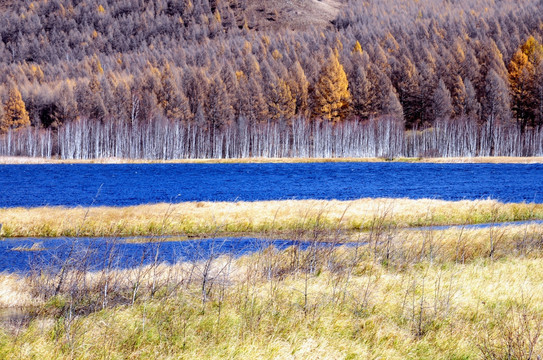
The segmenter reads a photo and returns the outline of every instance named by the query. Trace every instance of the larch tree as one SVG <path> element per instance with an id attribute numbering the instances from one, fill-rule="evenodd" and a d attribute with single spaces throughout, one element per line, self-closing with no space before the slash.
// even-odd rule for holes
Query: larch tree
<path id="1" fill-rule="evenodd" d="M 382 108 L 381 106 L 382 115 L 389 115 L 395 119 L 399 119 L 403 120 L 403 108 L 399 100 L 398 96 L 396 92 L 392 86 L 390 86 L 388 94 L 386 98 L 382 103 Z"/>
<path id="2" fill-rule="evenodd" d="M 264 96 L 259 82 L 256 79 L 252 78 L 245 82 L 242 88 L 246 91 L 242 97 L 240 94 L 240 100 L 243 99 L 243 101 L 239 101 L 239 104 L 242 110 L 238 116 L 245 115 L 251 124 L 255 124 L 267 120 L 268 116 L 268 105 Z"/>
<path id="3" fill-rule="evenodd" d="M 434 116 L 434 120 L 451 118 L 453 110 L 451 95 L 444 82 L 441 78 L 433 95 L 433 104 L 432 104 Z"/>
<path id="4" fill-rule="evenodd" d="M 453 84 L 451 92 L 451 97 L 453 109 L 453 116 L 459 117 L 465 114 L 464 106 L 466 101 L 466 87 L 462 78 L 460 75 L 455 75 L 453 79 Z"/>
<path id="5" fill-rule="evenodd" d="M 286 119 L 290 119 L 295 115 L 296 105 L 296 98 L 292 96 L 290 88 L 286 82 L 278 76 L 272 75 L 272 79 L 268 84 L 266 95 L 267 100 L 269 117 L 273 120 Z"/>
<path id="6" fill-rule="evenodd" d="M 466 95 L 463 106 L 464 110 L 464 114 L 471 120 L 478 121 L 480 120 L 481 110 L 481 106 L 477 98 L 477 94 L 475 88 L 470 80 L 466 80 L 464 83 L 466 92 Z"/>
<path id="7" fill-rule="evenodd" d="M 369 118 L 371 114 L 371 85 L 367 77 L 365 69 L 361 66 L 357 66 L 354 70 L 351 78 L 351 82 L 350 86 L 352 94 L 352 111 L 355 116 L 365 119 Z"/>
<path id="8" fill-rule="evenodd" d="M 294 65 L 293 73 L 289 80 L 288 84 L 294 98 L 295 98 L 296 104 L 295 115 L 307 115 L 308 105 L 308 93 L 309 83 L 307 79 L 303 69 L 297 60 Z"/>
<path id="9" fill-rule="evenodd" d="M 486 101 L 484 109 L 485 120 L 489 130 L 488 133 L 488 141 L 490 145 L 490 156 L 494 156 L 495 144 L 494 133 L 494 129 L 498 126 L 507 124 L 510 118 L 510 99 L 507 85 L 503 79 L 498 74 L 495 70 L 491 69 L 486 78 L 486 84 L 485 89 Z"/>
<path id="10" fill-rule="evenodd" d="M 533 118 L 533 110 L 534 96 L 533 82 L 535 69 L 533 65 L 529 60 L 527 55 L 520 48 L 513 56 L 508 68 L 509 72 L 509 81 L 511 89 L 512 110 L 514 113 L 518 124 L 523 129 L 530 118 Z"/>
<path id="11" fill-rule="evenodd" d="M 509 77 L 509 81 L 511 89 L 512 109 L 516 117 L 517 122 L 522 130 L 530 121 L 534 126 L 537 109 L 537 90 L 536 69 L 541 62 L 543 55 L 543 46 L 531 35 L 523 45 L 516 51 L 511 60 L 508 67 Z"/>
<path id="12" fill-rule="evenodd" d="M 539 126 L 543 125 L 543 61 L 535 68 L 535 79 L 534 83 L 536 84 L 535 91 L 536 106 L 535 107 L 535 124 L 533 125 Z"/>
<path id="13" fill-rule="evenodd" d="M 11 85 L 9 90 L 8 99 L 4 107 L 4 113 L 2 119 L 0 123 L 0 133 L 4 133 L 11 129 L 19 129 L 30 126 L 30 120 L 23 100 L 21 94 L 15 85 Z"/>
<path id="14" fill-rule="evenodd" d="M 227 96 L 227 90 L 223 81 L 218 77 L 213 79 L 210 85 L 208 96 L 206 103 L 206 116 L 210 127 L 213 131 L 217 130 L 219 131 L 223 129 L 223 127 L 231 123 L 234 117 L 234 110 Z"/>
<path id="15" fill-rule="evenodd" d="M 340 63 L 336 54 L 332 53 L 328 59 L 327 63 L 323 67 L 318 81 L 315 88 L 315 114 L 328 120 L 335 122 L 341 121 L 348 115 L 351 99 L 347 77 L 343 67 Z"/>

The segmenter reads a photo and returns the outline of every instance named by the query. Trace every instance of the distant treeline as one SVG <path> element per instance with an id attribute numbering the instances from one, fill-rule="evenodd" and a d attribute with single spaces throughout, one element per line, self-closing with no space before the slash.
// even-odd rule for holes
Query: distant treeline
<path id="1" fill-rule="evenodd" d="M 540 128 L 543 123 L 543 3 L 539 0 L 419 0 L 350 0 L 330 28 L 309 28 L 304 31 L 258 31 L 254 29 L 258 12 L 250 12 L 245 0 L 150 0 L 51 0 L 7 2 L 0 10 L 0 107 L 1 150 L 3 154 L 44 152 L 47 156 L 60 154 L 64 157 L 122 156 L 144 158 L 258 156 L 265 154 L 284 156 L 322 156 L 347 153 L 351 156 L 436 155 L 517 155 L 541 154 Z M 394 123 L 394 143 L 374 145 L 370 142 L 387 140 L 378 136 L 343 142 L 345 130 L 351 137 Z M 447 138 L 436 142 L 452 149 L 434 148 L 429 139 L 443 135 Z M 295 143 L 300 125 L 305 142 L 299 151 Z M 320 128 L 334 144 L 324 145 L 317 136 Z M 22 139 L 35 144 L 20 145 Z M 434 128 L 421 132 L 406 130 Z M 447 145 L 450 140 L 464 143 Z"/>
<path id="2" fill-rule="evenodd" d="M 330 121 L 318 121 L 308 122 L 304 119 L 296 119 L 290 122 L 276 121 L 263 124 L 252 124 L 245 120 L 226 126 L 220 131 L 209 132 L 207 128 L 166 120 L 147 122 L 135 127 L 125 123 L 82 120 L 66 124 L 57 130 L 28 127 L 19 131 L 10 131 L 0 139 L 0 156 L 58 157 L 65 159 L 121 158 L 159 160 L 213 158 L 219 159 L 260 157 L 275 158 L 293 157 L 304 158 L 308 157 L 327 158 L 366 157 L 396 158 L 401 157 L 462 157 L 485 156 L 543 156 L 543 129 L 527 129 L 522 133 L 518 127 L 494 126 L 479 126 L 468 119 L 444 120 L 436 121 L 431 129 L 419 130 L 414 129 L 405 131 L 403 122 L 390 118 L 382 118 L 362 122 L 355 120 L 336 124 Z"/>

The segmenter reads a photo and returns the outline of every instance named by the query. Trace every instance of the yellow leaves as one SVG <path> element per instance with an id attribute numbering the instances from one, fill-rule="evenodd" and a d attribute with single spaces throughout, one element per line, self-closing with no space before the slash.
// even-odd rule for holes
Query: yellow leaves
<path id="1" fill-rule="evenodd" d="M 333 52 L 321 71 L 321 75 L 315 89 L 316 101 L 316 115 L 335 122 L 342 120 L 346 117 L 350 103 L 351 97 L 348 87 L 348 82 L 346 74 L 343 67 L 339 62 L 337 55 Z"/>
<path id="2" fill-rule="evenodd" d="M 41 83 L 44 79 L 44 74 L 40 66 L 38 65 L 32 65 L 31 67 L 32 77 L 36 80 Z"/>
<path id="3" fill-rule="evenodd" d="M 222 22 L 222 19 L 219 11 L 217 10 L 219 9 L 217 9 L 214 14 L 214 17 L 217 22 L 220 23 Z"/>
<path id="4" fill-rule="evenodd" d="M 20 129 L 25 127 L 30 126 L 30 122 L 28 114 L 20 92 L 13 84 L 9 90 L 9 94 L 8 99 L 4 107 L 4 115 L 3 119 L 0 119 L 0 133 L 4 133 L 11 129 Z"/>
<path id="5" fill-rule="evenodd" d="M 101 14 L 105 13 L 105 10 L 103 6 L 101 5 L 99 5 L 97 9 L 98 13 L 102 13 Z"/>
<path id="6" fill-rule="evenodd" d="M 272 53 L 272 57 L 276 60 L 280 60 L 284 57 L 283 56 L 276 48 Z"/>
<path id="7" fill-rule="evenodd" d="M 96 39 L 98 36 L 98 32 L 95 30 L 94 30 L 91 35 L 92 39 Z"/>
<path id="8" fill-rule="evenodd" d="M 541 60 L 543 56 L 543 46 L 531 35 L 524 44 L 519 48 L 529 59 L 529 61 L 537 65 Z"/>
<path id="9" fill-rule="evenodd" d="M 245 75 L 243 71 L 239 70 L 240 71 L 236 71 L 235 73 L 237 81 L 239 81 L 244 78 L 245 78 Z"/>
<path id="10" fill-rule="evenodd" d="M 336 49 L 343 50 L 343 44 L 339 38 L 336 38 Z"/>
<path id="11" fill-rule="evenodd" d="M 272 85 L 271 90 L 269 94 L 270 98 L 268 102 L 269 111 L 270 115 L 273 120 L 284 119 L 288 119 L 294 116 L 296 107 L 296 99 L 292 95 L 291 89 L 285 81 L 281 78 L 277 78 Z"/>
<path id="12" fill-rule="evenodd" d="M 244 42 L 243 53 L 246 55 L 252 53 L 252 44 L 248 41 L 247 40 Z"/>
<path id="13" fill-rule="evenodd" d="M 92 73 L 95 74 L 99 75 L 103 74 L 104 70 L 103 69 L 100 61 L 96 55 L 94 55 L 91 60 L 90 67 L 91 65 Z"/>
<path id="14" fill-rule="evenodd" d="M 357 42 L 356 40 L 356 42 L 353 48 L 352 53 L 354 54 L 359 53 L 357 54 L 362 54 L 363 52 L 361 45 L 358 40 Z"/>
<path id="15" fill-rule="evenodd" d="M 266 46 L 264 47 L 269 47 L 270 43 L 271 43 L 270 39 L 267 35 L 263 35 L 261 39 L 263 44 Z"/>
<path id="16" fill-rule="evenodd" d="M 97 94 L 101 92 L 101 87 L 100 83 L 98 79 L 95 75 L 93 75 L 90 80 L 89 83 L 89 88 L 93 94 Z"/>
<path id="17" fill-rule="evenodd" d="M 511 85 L 514 91 L 520 87 L 523 77 L 523 73 L 528 74 L 533 74 L 535 68 L 540 62 L 543 57 L 543 47 L 532 35 L 520 47 L 513 56 L 509 64 L 508 69 Z"/>

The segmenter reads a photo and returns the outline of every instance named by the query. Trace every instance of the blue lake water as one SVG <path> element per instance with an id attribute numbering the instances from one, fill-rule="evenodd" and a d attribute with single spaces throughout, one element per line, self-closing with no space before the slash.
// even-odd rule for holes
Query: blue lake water
<path id="1" fill-rule="evenodd" d="M 296 245 L 305 250 L 311 243 L 289 240 L 273 240 L 250 238 L 224 238 L 155 242 L 132 242 L 128 239 L 96 238 L 53 238 L 45 239 L 25 238 L 23 239 L 6 239 L 0 242 L 0 272 L 15 272 L 24 273 L 34 269 L 58 269 L 70 258 L 70 264 L 73 268 L 89 270 L 99 270 L 107 267 L 118 268 L 129 268 L 153 263 L 155 259 L 159 262 L 173 263 L 204 260 L 214 257 L 224 255 L 239 256 L 261 250 L 273 245 L 276 249 L 284 249 L 290 246 Z M 29 248 L 35 244 L 39 244 L 41 251 L 21 251 L 16 248 Z"/>
<path id="2" fill-rule="evenodd" d="M 27 207 L 48 205 L 81 206 L 99 205 L 122 206 L 164 202 L 201 201 L 245 201 L 295 199 L 333 199 L 346 200 L 370 197 L 405 198 L 431 198 L 453 200 L 491 198 L 506 202 L 543 202 L 543 164 L 442 164 L 378 163 L 309 163 L 305 164 L 128 164 L 18 165 L 0 165 L 0 207 Z"/>

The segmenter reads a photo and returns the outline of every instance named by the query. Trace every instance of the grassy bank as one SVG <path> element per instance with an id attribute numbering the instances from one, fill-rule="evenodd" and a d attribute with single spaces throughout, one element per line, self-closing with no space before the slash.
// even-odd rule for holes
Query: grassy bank
<path id="1" fill-rule="evenodd" d="M 218 164 L 241 163 L 315 163 L 338 162 L 398 162 L 421 163 L 517 163 L 522 164 L 543 163 L 543 157 L 462 157 L 440 158 L 395 158 L 391 159 L 381 158 L 253 158 L 231 159 L 188 159 L 166 160 L 127 159 L 119 158 L 104 158 L 81 160 L 70 160 L 27 157 L 0 157 L 0 164 L 108 164 L 136 164 L 159 163 L 174 164 L 178 163 L 195 164 Z"/>
<path id="2" fill-rule="evenodd" d="M 403 227 L 412 227 L 432 225 L 468 224 L 536 219 L 543 219 L 543 204 L 505 204 L 490 200 L 452 202 L 439 200 L 381 199 L 363 199 L 351 201 L 333 201 L 299 200 L 251 202 L 196 202 L 119 207 L 67 208 L 60 207 L 16 208 L 0 209 L 0 220 L 3 224 L 1 237 L 110 236 L 138 236 L 163 235 L 209 236 L 253 234 L 284 235 L 291 236 L 314 231 L 314 229 L 351 231 L 370 230 L 376 226 Z"/>
<path id="3" fill-rule="evenodd" d="M 373 233 L 369 244 L 354 248 L 331 248 L 316 247 L 306 251 L 291 248 L 281 252 L 271 249 L 237 259 L 223 257 L 169 266 L 158 264 L 136 269 L 117 271 L 85 272 L 78 268 L 20 278 L 4 276 L 1 284 L 5 295 L 0 301 L 4 305 L 32 305 L 37 317 L 29 322 L 9 322 L 0 327 L 0 358 L 13 359 L 49 358 L 70 359 L 100 359 L 104 358 L 211 359 L 357 359 L 361 358 L 406 359 L 526 359 L 543 355 L 543 343 L 540 337 L 543 326 L 543 275 L 543 226 L 519 226 L 498 229 L 404 232 L 387 229 Z"/>

